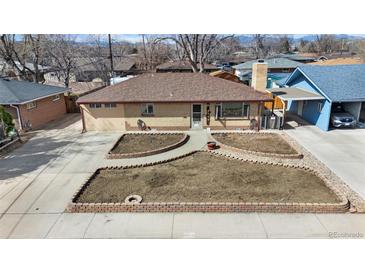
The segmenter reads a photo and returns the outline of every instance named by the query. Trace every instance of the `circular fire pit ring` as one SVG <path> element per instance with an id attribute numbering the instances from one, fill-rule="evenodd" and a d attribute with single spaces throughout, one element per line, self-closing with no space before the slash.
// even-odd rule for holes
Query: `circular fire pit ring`
<path id="1" fill-rule="evenodd" d="M 132 195 L 127 196 L 124 202 L 127 204 L 140 204 L 142 201 L 142 197 L 139 195 L 132 194 Z"/>

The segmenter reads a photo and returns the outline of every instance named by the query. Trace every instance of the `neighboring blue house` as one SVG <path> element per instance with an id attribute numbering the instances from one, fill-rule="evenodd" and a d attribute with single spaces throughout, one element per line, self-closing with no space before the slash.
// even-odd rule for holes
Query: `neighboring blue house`
<path id="1" fill-rule="evenodd" d="M 365 123 L 365 64 L 363 65 L 348 65 L 326 66 L 315 66 L 307 65 L 298 67 L 288 78 L 285 83 L 285 87 L 297 88 L 306 91 L 321 95 L 325 99 L 317 100 L 287 100 L 287 111 L 295 113 L 316 126 L 325 131 L 329 130 L 330 122 L 331 109 L 334 104 L 341 104 L 345 110 L 354 116 L 356 120 Z"/>

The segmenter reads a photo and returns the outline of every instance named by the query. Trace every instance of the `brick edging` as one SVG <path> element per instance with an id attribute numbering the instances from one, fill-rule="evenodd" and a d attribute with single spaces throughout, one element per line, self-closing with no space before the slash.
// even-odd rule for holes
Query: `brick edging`
<path id="1" fill-rule="evenodd" d="M 135 158 L 149 156 L 169 151 L 177 148 L 185 144 L 189 141 L 190 137 L 189 135 L 184 133 L 182 139 L 177 142 L 171 145 L 156 149 L 147 151 L 130 153 L 112 153 L 112 152 L 122 139 L 125 135 L 165 135 L 182 134 L 180 133 L 169 133 L 171 132 L 166 133 L 162 133 L 160 132 L 156 133 L 152 133 L 148 132 L 150 133 L 125 133 L 117 140 L 109 151 L 106 156 L 106 159 L 116 159 Z"/>
<path id="2" fill-rule="evenodd" d="M 269 132 L 254 132 L 251 131 L 247 132 L 212 132 L 210 135 L 213 140 L 222 148 L 224 149 L 228 149 L 240 153 L 245 153 L 258 156 L 265 157 L 271 157 L 287 159 L 301 159 L 303 158 L 303 154 L 298 153 L 296 147 L 295 148 L 277 133 Z M 293 150 L 297 152 L 297 153 L 293 154 L 289 154 L 273 153 L 260 152 L 238 148 L 237 148 L 220 142 L 212 136 L 215 134 L 223 134 L 221 133 L 230 134 L 257 134 L 255 135 L 260 134 L 262 135 L 267 134 L 275 134 L 277 135 L 285 141 Z"/>
<path id="3" fill-rule="evenodd" d="M 113 166 L 100 168 L 95 171 L 78 190 L 72 198 L 71 202 L 65 212 L 76 213 L 80 213 L 95 212 L 99 213 L 112 212 L 256 212 L 299 213 L 343 213 L 348 211 L 350 205 L 346 197 L 331 187 L 326 178 L 322 177 L 319 173 L 307 167 L 278 163 L 269 163 L 261 161 L 243 159 L 236 156 L 231 156 L 215 151 L 211 151 L 201 150 L 217 155 L 225 156 L 230 159 L 234 159 L 246 162 L 250 162 L 269 165 L 283 166 L 293 168 L 299 168 L 311 172 L 322 179 L 329 188 L 341 199 L 341 203 L 286 203 L 240 202 L 227 202 L 223 203 L 209 202 L 150 202 L 132 205 L 123 203 L 78 203 L 77 200 L 82 193 L 90 184 L 92 180 L 101 169 L 125 169 L 150 166 L 173 161 L 193 154 L 198 151 L 194 151 L 171 159 L 151 163 L 119 167 Z"/>

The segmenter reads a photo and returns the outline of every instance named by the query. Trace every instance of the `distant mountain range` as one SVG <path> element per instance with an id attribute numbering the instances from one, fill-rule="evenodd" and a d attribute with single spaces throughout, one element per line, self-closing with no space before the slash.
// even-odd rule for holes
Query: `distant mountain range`
<path id="1" fill-rule="evenodd" d="M 139 35 L 122 35 L 124 34 L 117 35 L 113 34 L 112 37 L 114 43 L 118 42 L 119 43 L 127 42 L 136 43 L 141 43 Z M 302 39 L 308 41 L 312 41 L 316 40 L 317 36 L 316 34 L 287 34 L 295 41 L 293 42 L 298 42 Z M 340 39 L 355 40 L 365 40 L 365 34 L 336 34 L 335 36 Z M 239 38 L 240 42 L 245 43 L 250 43 L 253 39 L 252 35 L 244 34 L 235 34 L 235 36 Z M 87 35 L 78 35 L 77 43 L 85 45 L 92 45 L 93 43 L 87 40 Z M 107 45 L 108 43 L 106 34 L 104 40 L 98 41 L 103 45 Z M 278 38 L 278 35 L 269 35 L 266 39 L 270 39 L 274 40 Z"/>
<path id="2" fill-rule="evenodd" d="M 293 35 L 288 35 L 296 42 L 300 41 L 302 39 L 308 41 L 313 41 L 317 39 L 317 34 L 308 34 L 300 35 L 297 34 Z M 338 39 L 355 40 L 365 40 L 365 34 L 352 35 L 346 34 L 335 34 L 335 35 Z M 239 40 L 243 43 L 247 43 L 251 42 L 253 38 L 252 35 L 248 35 L 244 34 L 243 35 L 237 34 L 238 35 L 234 35 L 239 38 Z M 274 39 L 275 39 L 279 36 L 276 35 L 269 35 L 269 38 Z"/>

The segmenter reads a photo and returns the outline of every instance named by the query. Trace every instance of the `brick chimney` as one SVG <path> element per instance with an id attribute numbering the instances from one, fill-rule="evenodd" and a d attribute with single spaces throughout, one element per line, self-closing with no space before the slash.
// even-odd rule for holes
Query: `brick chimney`
<path id="1" fill-rule="evenodd" d="M 255 89 L 262 92 L 265 92 L 267 84 L 267 78 L 268 64 L 263 61 L 265 60 L 259 60 L 253 64 L 252 67 L 252 75 L 251 86 Z"/>

